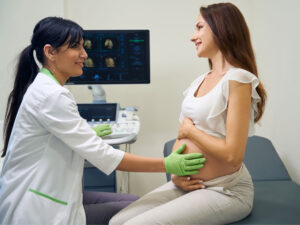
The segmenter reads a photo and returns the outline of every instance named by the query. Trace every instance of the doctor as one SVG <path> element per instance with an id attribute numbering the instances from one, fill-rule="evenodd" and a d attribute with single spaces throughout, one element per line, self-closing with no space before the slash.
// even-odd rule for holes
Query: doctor
<path id="1" fill-rule="evenodd" d="M 22 51 L 17 67 L 14 86 L 8 100 L 4 129 L 4 147 L 2 157 L 6 156 L 4 161 L 2 173 L 0 179 L 0 224 L 72 224 L 85 224 L 85 214 L 82 202 L 82 177 L 85 158 L 108 175 L 114 170 L 142 172 L 166 172 L 181 175 L 195 174 L 202 167 L 205 160 L 200 153 L 185 155 L 180 154 L 186 146 L 182 146 L 175 153 L 164 159 L 142 157 L 117 150 L 106 144 L 98 137 L 96 133 L 79 114 L 73 95 L 62 85 L 72 76 L 78 76 L 82 74 L 82 69 L 87 55 L 83 47 L 83 29 L 78 25 L 71 21 L 55 17 L 47 17 L 39 22 L 34 29 L 31 44 Z M 34 54 L 43 67 L 40 72 L 34 58 Z M 106 131 L 97 130 L 102 136 Z"/>

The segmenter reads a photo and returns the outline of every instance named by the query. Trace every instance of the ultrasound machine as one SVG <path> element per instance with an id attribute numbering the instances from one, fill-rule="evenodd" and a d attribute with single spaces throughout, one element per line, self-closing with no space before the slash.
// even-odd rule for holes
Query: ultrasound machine
<path id="1" fill-rule="evenodd" d="M 93 104 L 78 104 L 78 109 L 82 117 L 90 123 L 92 127 L 104 123 L 109 123 L 112 128 L 112 134 L 102 138 L 109 144 L 120 144 L 129 142 L 135 140 L 140 125 L 138 117 L 136 114 L 136 109 L 131 107 L 121 108 L 119 103 L 106 103 L 105 92 L 101 85 L 128 84 L 146 84 L 150 83 L 150 62 L 149 39 L 149 30 L 85 30 L 85 34 L 84 47 L 88 55 L 82 75 L 78 77 L 72 77 L 67 81 L 67 85 L 86 84 L 93 93 Z"/>
<path id="2" fill-rule="evenodd" d="M 135 143 L 140 127 L 140 121 L 137 113 L 137 109 L 133 107 L 120 107 L 120 103 L 110 103 L 106 102 L 106 95 L 102 85 L 150 84 L 150 61 L 149 30 L 84 30 L 84 47 L 88 55 L 82 75 L 78 77 L 72 77 L 67 81 L 66 85 L 87 85 L 92 92 L 93 96 L 93 103 L 84 103 L 78 104 L 78 109 L 81 116 L 93 127 L 105 123 L 110 124 L 113 133 L 102 138 L 107 144 L 117 146 L 121 144 L 126 144 L 126 151 L 130 151 L 130 144 Z M 90 174 L 99 174 L 96 176 L 106 176 L 101 171 L 95 172 L 90 172 L 95 168 L 87 162 L 85 164 L 85 174 L 84 181 L 85 189 L 91 190 L 127 192 L 129 189 L 124 186 L 124 178 L 121 185 L 121 191 L 117 189 L 115 182 L 109 181 L 104 184 L 100 183 L 95 184 L 95 177 L 97 181 L 111 179 L 106 177 L 100 179 Z M 112 174 L 112 179 L 116 180 L 115 174 Z M 110 186 L 106 183 L 113 183 Z"/>

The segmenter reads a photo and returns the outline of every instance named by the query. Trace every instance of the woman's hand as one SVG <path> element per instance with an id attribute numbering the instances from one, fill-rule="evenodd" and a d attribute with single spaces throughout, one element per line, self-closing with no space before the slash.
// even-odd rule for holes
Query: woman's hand
<path id="1" fill-rule="evenodd" d="M 180 139 L 189 137 L 188 136 L 188 132 L 194 127 L 194 124 L 192 120 L 188 118 L 184 118 L 184 119 L 180 125 L 180 126 L 178 130 L 178 137 L 176 138 Z"/>
<path id="2" fill-rule="evenodd" d="M 193 191 L 199 189 L 204 189 L 205 187 L 205 185 L 203 185 L 203 181 L 199 179 L 192 179 L 191 177 L 187 176 L 180 176 L 172 175 L 171 178 L 172 182 L 179 188 L 185 191 Z"/>

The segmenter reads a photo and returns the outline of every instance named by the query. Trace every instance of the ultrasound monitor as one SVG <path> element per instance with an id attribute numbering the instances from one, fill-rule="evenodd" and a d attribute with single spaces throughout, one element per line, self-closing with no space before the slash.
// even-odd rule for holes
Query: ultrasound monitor
<path id="1" fill-rule="evenodd" d="M 76 77 L 71 77 L 66 84 L 87 84 L 91 85 L 96 84 L 136 84 L 140 83 L 145 84 L 150 83 L 150 61 L 149 38 L 149 30 L 84 30 L 84 47 L 89 57 L 85 61 L 85 66 L 83 69 L 83 75 Z"/>

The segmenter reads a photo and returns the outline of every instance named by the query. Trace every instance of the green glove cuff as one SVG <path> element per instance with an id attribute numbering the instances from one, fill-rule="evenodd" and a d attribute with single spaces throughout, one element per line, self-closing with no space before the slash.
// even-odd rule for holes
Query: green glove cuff
<path id="1" fill-rule="evenodd" d="M 165 165 L 166 171 L 166 173 L 171 173 L 169 167 L 169 161 L 167 156 L 166 158 L 164 158 Z"/>

